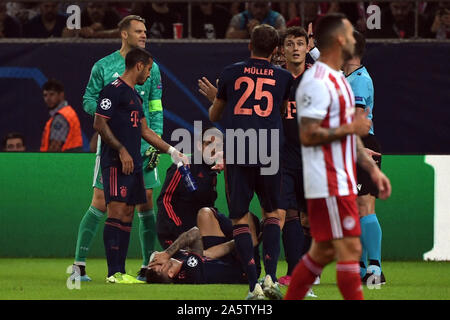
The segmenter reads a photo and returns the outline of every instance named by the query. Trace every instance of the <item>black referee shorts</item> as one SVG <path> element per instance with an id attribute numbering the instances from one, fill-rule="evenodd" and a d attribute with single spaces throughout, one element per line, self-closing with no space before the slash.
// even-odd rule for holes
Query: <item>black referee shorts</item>
<path id="1" fill-rule="evenodd" d="M 377 186 L 373 182 L 368 172 L 358 165 L 357 166 L 357 182 L 358 196 L 370 194 L 377 197 L 379 192 Z M 374 135 L 369 134 L 369 135 L 361 139 L 365 147 L 374 151 L 381 153 L 381 148 Z M 373 158 L 379 168 L 381 169 L 381 165 L 382 157 L 380 156 L 373 156 Z"/>

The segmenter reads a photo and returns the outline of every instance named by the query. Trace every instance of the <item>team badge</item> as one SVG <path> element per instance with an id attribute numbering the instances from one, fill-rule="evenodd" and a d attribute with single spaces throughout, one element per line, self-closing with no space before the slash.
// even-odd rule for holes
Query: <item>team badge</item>
<path id="1" fill-rule="evenodd" d="M 120 189 L 120 193 L 122 198 L 125 198 L 127 195 L 127 187 L 125 186 L 121 186 Z"/>
<path id="2" fill-rule="evenodd" d="M 343 227 L 347 230 L 352 230 L 355 226 L 356 223 L 354 218 L 350 216 L 346 216 L 343 220 Z"/>
<path id="3" fill-rule="evenodd" d="M 103 110 L 107 110 L 110 109 L 110 108 L 112 104 L 110 99 L 106 98 L 105 98 L 100 102 L 100 106 Z"/>
<path id="4" fill-rule="evenodd" d="M 190 267 L 196 267 L 198 263 L 198 259 L 196 257 L 192 256 L 190 256 L 187 261 L 187 265 Z"/>

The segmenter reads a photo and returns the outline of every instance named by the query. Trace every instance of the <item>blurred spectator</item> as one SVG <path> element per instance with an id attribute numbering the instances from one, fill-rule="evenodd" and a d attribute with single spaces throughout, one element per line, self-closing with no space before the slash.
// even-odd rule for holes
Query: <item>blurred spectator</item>
<path id="1" fill-rule="evenodd" d="M 311 22 L 314 26 L 318 17 L 319 11 L 320 13 L 319 3 L 315 2 L 304 2 L 304 11 L 305 21 L 304 25 L 307 26 Z M 290 19 L 286 24 L 287 27 L 296 26 L 302 26 L 300 14 L 301 10 L 300 9 L 300 5 L 296 5 L 293 1 L 289 5 L 289 9 L 290 13 L 289 15 Z"/>
<path id="2" fill-rule="evenodd" d="M 7 14 L 6 4 L 4 3 L 0 3 L 0 38 L 9 38 L 20 37 L 22 32 L 20 22 Z"/>
<path id="3" fill-rule="evenodd" d="M 388 7 L 382 10 L 381 15 L 381 29 L 368 30 L 367 37 L 372 38 L 409 38 L 414 37 L 415 27 L 415 16 L 413 3 L 409 2 L 391 2 Z M 422 16 L 419 16 L 419 25 L 418 36 L 421 37 L 425 36 L 424 28 L 425 22 Z"/>
<path id="4" fill-rule="evenodd" d="M 436 11 L 430 30 L 433 38 L 440 39 L 449 39 L 450 33 L 450 2 L 440 2 Z"/>
<path id="5" fill-rule="evenodd" d="M 195 38 L 220 39 L 225 38 L 226 29 L 231 19 L 231 15 L 225 7 L 211 3 L 201 3 L 194 6 L 192 10 L 192 36 Z"/>
<path id="6" fill-rule="evenodd" d="M 101 2 L 89 2 L 85 9 L 81 13 L 81 30 L 70 30 L 64 27 L 63 37 L 70 37 L 79 36 L 85 38 L 115 38 L 119 37 L 118 22 L 120 21 L 120 17 L 116 11 L 108 7 L 107 3 Z"/>
<path id="7" fill-rule="evenodd" d="M 248 10 L 233 16 L 230 23 L 226 34 L 226 38 L 233 39 L 242 39 L 249 38 L 253 28 L 260 24 L 268 24 L 279 30 L 284 30 L 286 27 L 285 19 L 281 14 L 275 11 L 271 10 L 271 6 L 269 2 L 259 2 L 253 1 L 248 3 Z"/>
<path id="8" fill-rule="evenodd" d="M 58 13 L 58 3 L 47 1 L 49 2 L 43 2 L 39 4 L 40 14 L 36 16 L 24 25 L 24 37 L 31 38 L 40 38 L 57 37 L 61 37 L 62 31 L 66 25 L 66 16 L 62 14 Z"/>
<path id="9" fill-rule="evenodd" d="M 65 99 L 64 88 L 62 84 L 56 80 L 50 80 L 43 85 L 43 97 L 49 111 L 50 117 L 46 124 L 42 135 L 40 151 L 43 152 L 78 152 L 82 151 L 82 145 L 83 145 L 81 129 L 79 119 L 74 109 L 69 105 Z"/>
<path id="10" fill-rule="evenodd" d="M 2 143 L 2 147 L 3 151 L 10 152 L 22 152 L 26 151 L 25 140 L 24 136 L 20 133 L 15 132 L 11 132 L 6 135 L 3 139 Z"/>
<path id="11" fill-rule="evenodd" d="M 111 8 L 116 11 L 120 18 L 121 19 L 131 14 L 132 10 L 132 2 L 114 2 L 110 4 L 110 6 Z"/>
<path id="12" fill-rule="evenodd" d="M 165 39 L 174 38 L 173 29 L 173 23 L 181 22 L 181 18 L 177 12 L 173 8 L 171 4 L 158 2 L 157 4 L 153 2 L 144 4 L 140 3 L 136 3 L 134 6 L 133 13 L 139 15 L 146 20 L 146 26 L 149 38 L 160 39 Z M 186 30 L 183 31 L 186 33 Z"/>
<path id="13" fill-rule="evenodd" d="M 7 2 L 6 6 L 8 15 L 19 20 L 22 25 L 26 24 L 27 22 L 37 16 L 40 12 L 39 7 L 39 3 L 32 1 L 27 2 Z"/>

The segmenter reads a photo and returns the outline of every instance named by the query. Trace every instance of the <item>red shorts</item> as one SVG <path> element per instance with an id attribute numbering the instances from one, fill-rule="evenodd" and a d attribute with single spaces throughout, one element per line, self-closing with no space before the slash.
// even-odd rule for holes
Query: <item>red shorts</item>
<path id="1" fill-rule="evenodd" d="M 356 196 L 353 195 L 349 196 L 334 196 L 327 198 L 311 199 L 307 199 L 307 209 L 310 227 L 311 235 L 317 242 L 344 238 L 345 237 L 359 237 L 361 233 L 358 210 L 356 200 Z"/>

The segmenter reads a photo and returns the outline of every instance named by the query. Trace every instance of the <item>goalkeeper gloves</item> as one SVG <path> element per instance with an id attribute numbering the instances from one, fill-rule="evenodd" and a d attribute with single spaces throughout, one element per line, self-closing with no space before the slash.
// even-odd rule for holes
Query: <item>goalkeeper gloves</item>
<path id="1" fill-rule="evenodd" d="M 149 161 L 145 169 L 150 171 L 155 169 L 157 166 L 159 162 L 160 155 L 160 151 L 158 150 L 152 146 L 151 146 L 146 150 L 145 155 L 145 156 L 149 158 Z"/>

